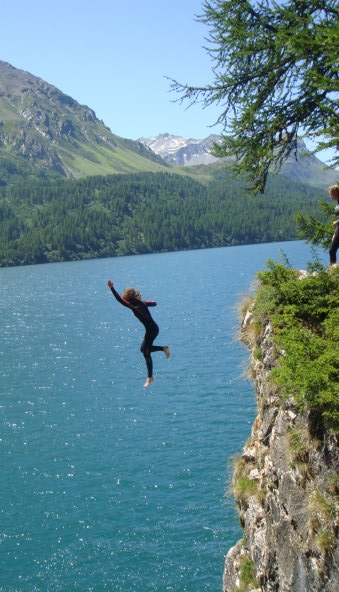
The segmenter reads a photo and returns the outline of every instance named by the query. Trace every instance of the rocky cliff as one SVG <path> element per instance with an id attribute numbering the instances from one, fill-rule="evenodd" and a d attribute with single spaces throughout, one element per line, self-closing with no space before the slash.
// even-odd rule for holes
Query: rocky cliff
<path id="1" fill-rule="evenodd" d="M 337 592 L 339 588 L 338 568 L 339 564 L 337 532 L 338 526 L 337 500 L 338 488 L 338 450 L 336 436 L 327 432 L 319 416 L 311 412 L 299 413 L 292 399 L 281 401 L 269 376 L 276 362 L 278 355 L 272 340 L 272 326 L 268 321 L 258 335 L 251 331 L 252 315 L 249 309 L 242 324 L 242 337 L 249 344 L 252 351 L 251 373 L 255 383 L 258 411 L 249 440 L 236 463 L 233 478 L 233 488 L 244 533 L 243 538 L 227 554 L 224 571 L 223 592 L 260 592 Z"/>

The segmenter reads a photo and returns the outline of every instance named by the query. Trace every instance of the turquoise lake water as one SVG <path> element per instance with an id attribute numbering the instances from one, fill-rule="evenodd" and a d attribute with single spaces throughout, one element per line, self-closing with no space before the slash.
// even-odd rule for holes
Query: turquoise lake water
<path id="1" fill-rule="evenodd" d="M 250 355 L 237 339 L 239 324 L 236 309 L 240 296 L 248 291 L 258 270 L 263 269 L 269 257 L 280 261 L 282 248 L 293 267 L 304 268 L 312 258 L 310 248 L 301 242 L 292 242 L 0 269 L 0 379 L 1 453 L 0 592 L 102 592 L 221 591 L 225 553 L 242 535 L 229 486 L 233 456 L 240 452 L 250 432 L 255 413 L 253 385 L 242 377 Z M 158 306 L 151 311 L 161 330 L 156 343 L 169 345 L 173 354 L 168 361 L 162 352 L 153 354 L 155 381 L 149 389 L 142 388 L 146 377 L 144 360 L 139 351 L 144 329 L 130 311 L 118 304 L 105 284 L 110 277 L 120 293 L 127 286 L 137 286 L 145 300 L 157 300 Z"/>

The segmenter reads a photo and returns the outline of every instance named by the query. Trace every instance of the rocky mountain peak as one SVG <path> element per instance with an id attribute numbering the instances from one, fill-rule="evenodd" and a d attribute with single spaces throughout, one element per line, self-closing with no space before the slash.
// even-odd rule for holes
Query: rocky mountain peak
<path id="1" fill-rule="evenodd" d="M 154 152 L 162 157 L 164 161 L 170 164 L 185 166 L 208 165 L 220 162 L 226 162 L 225 159 L 216 158 L 212 153 L 214 144 L 220 144 L 222 139 L 220 135 L 212 134 L 205 138 L 201 139 L 186 138 L 166 133 L 154 137 L 142 138 L 139 141 L 145 144 Z M 337 182 L 338 178 L 338 171 L 329 168 L 315 156 L 308 153 L 306 146 L 303 140 L 299 140 L 296 153 L 291 154 L 281 169 L 281 174 L 299 182 L 324 189 L 331 184 Z"/>
<path id="2" fill-rule="evenodd" d="M 159 154 L 168 164 L 187 165 L 209 164 L 218 161 L 211 153 L 213 146 L 213 142 L 220 142 L 220 137 L 216 135 L 211 135 L 206 138 L 202 139 L 187 138 L 166 133 L 155 137 L 145 138 L 140 138 L 141 141 L 157 154 Z"/>

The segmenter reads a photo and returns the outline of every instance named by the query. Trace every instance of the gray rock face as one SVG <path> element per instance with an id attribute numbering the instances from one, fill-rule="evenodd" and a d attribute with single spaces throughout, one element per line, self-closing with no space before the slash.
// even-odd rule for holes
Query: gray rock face
<path id="1" fill-rule="evenodd" d="M 271 341 L 272 327 L 268 324 L 254 345 L 261 350 L 260 360 L 251 358 L 258 405 L 258 414 L 253 425 L 251 437 L 244 450 L 234 474 L 233 485 L 242 524 L 244 528 L 244 539 L 229 551 L 226 558 L 223 583 L 223 592 L 259 590 L 263 592 L 339 592 L 338 566 L 339 568 L 338 535 L 338 442 L 334 435 L 327 434 L 318 417 L 309 412 L 301 414 L 294 406 L 293 400 L 281 400 L 270 381 L 270 372 L 277 356 Z M 246 583 L 241 575 L 241 564 L 245 555 L 253 566 L 256 577 Z M 249 326 L 252 320 L 249 313 L 244 322 Z M 247 491 L 240 487 L 245 482 Z"/>

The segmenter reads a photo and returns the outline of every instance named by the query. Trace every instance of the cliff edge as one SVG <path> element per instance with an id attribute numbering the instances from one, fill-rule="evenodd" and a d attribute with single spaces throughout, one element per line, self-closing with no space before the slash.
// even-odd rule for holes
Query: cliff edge
<path id="1" fill-rule="evenodd" d="M 230 549 L 226 557 L 223 580 L 223 592 L 339 592 L 338 568 L 339 564 L 338 541 L 338 444 L 336 431 L 327 428 L 324 418 L 317 408 L 300 409 L 292 397 L 282 397 L 271 376 L 272 369 L 279 365 L 284 351 L 278 352 L 272 322 L 266 317 L 259 329 L 255 325 L 253 310 L 250 305 L 242 324 L 242 338 L 252 350 L 251 372 L 255 385 L 258 411 L 249 440 L 235 463 L 232 485 L 244 534 L 243 539 Z"/>

